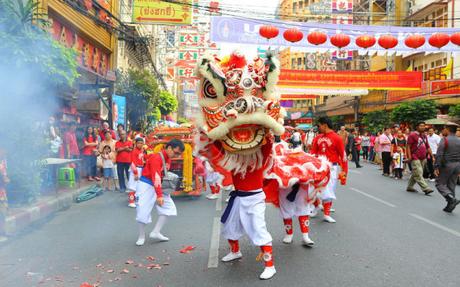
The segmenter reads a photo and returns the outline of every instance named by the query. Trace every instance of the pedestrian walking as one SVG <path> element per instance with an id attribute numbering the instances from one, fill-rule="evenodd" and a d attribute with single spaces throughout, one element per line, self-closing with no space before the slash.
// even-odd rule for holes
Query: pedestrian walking
<path id="1" fill-rule="evenodd" d="M 164 149 L 159 152 L 152 155 L 148 158 L 144 167 L 136 189 L 136 221 L 138 222 L 139 232 L 138 238 L 136 242 L 137 247 L 145 244 L 145 225 L 152 222 L 151 211 L 155 206 L 159 217 L 154 228 L 148 237 L 155 239 L 168 242 L 169 238 L 161 234 L 161 229 L 165 224 L 168 216 L 177 216 L 177 209 L 169 193 L 163 192 L 162 185 L 166 172 L 170 167 L 172 158 L 181 156 L 185 149 L 184 145 L 180 140 L 173 139 L 166 144 Z"/>
<path id="2" fill-rule="evenodd" d="M 80 157 L 80 150 L 78 146 L 76 134 L 76 123 L 71 123 L 69 128 L 64 137 L 65 147 L 65 153 L 68 159 L 79 159 Z M 80 165 L 78 161 L 74 164 L 75 177 L 78 181 L 80 178 Z"/>
<path id="3" fill-rule="evenodd" d="M 429 146 L 428 141 L 424 133 L 425 129 L 425 122 L 421 122 L 417 124 L 417 130 L 409 135 L 407 142 L 407 157 L 411 164 L 412 168 L 412 173 L 410 178 L 408 184 L 406 191 L 411 192 L 418 192 L 413 186 L 417 183 L 421 187 L 426 196 L 433 192 L 429 187 L 423 177 L 423 172 L 426 162 L 427 155 L 431 155 L 431 150 Z"/>
<path id="4" fill-rule="evenodd" d="M 435 133 L 433 128 L 429 128 L 427 138 L 432 154 L 432 156 L 427 157 L 427 172 L 426 176 L 423 177 L 428 178 L 429 178 L 429 180 L 434 182 L 435 180 L 434 167 L 434 160 L 436 156 L 437 150 L 441 140 L 441 137 Z"/>
<path id="5" fill-rule="evenodd" d="M 376 136 L 373 134 L 371 134 L 370 137 L 369 154 L 369 162 L 374 162 L 375 158 L 375 146 Z"/>
<path id="6" fill-rule="evenodd" d="M 348 140 L 349 148 L 349 152 L 352 156 L 352 160 L 355 164 L 357 169 L 362 167 L 359 162 L 360 161 L 360 157 L 361 143 L 362 141 L 357 132 L 354 128 L 350 130 L 350 135 Z"/>
<path id="7" fill-rule="evenodd" d="M 349 133 L 346 131 L 345 126 L 341 126 L 339 131 L 337 133 L 341 138 L 344 146 L 345 148 L 348 144 L 348 139 Z"/>
<path id="8" fill-rule="evenodd" d="M 444 138 L 441 140 L 437 150 L 435 162 L 436 188 L 442 196 L 447 200 L 447 204 L 443 211 L 451 213 L 460 202 L 460 200 L 456 199 L 455 190 L 459 174 L 460 174 L 460 138 L 456 136 L 456 133 L 458 125 L 451 123 L 445 126 L 442 132 Z"/>
<path id="9" fill-rule="evenodd" d="M 369 150 L 371 142 L 370 141 L 370 137 L 368 132 L 366 131 L 362 137 L 361 136 L 362 141 L 361 143 L 363 154 L 363 159 L 364 161 L 368 161 L 369 159 Z"/>
<path id="10" fill-rule="evenodd" d="M 383 168 L 383 174 L 381 175 L 387 176 L 391 175 L 390 174 L 390 166 L 392 162 L 392 144 L 391 146 L 392 140 L 391 129 L 389 128 L 385 128 L 384 132 L 379 138 L 379 145 L 382 156 Z"/>
<path id="11" fill-rule="evenodd" d="M 127 132 L 123 130 L 119 132 L 120 140 L 116 142 L 115 147 L 117 154 L 116 158 L 117 168 L 117 172 L 120 190 L 120 192 L 126 192 L 126 180 L 129 179 L 129 171 L 131 164 L 131 153 L 133 149 L 133 143 L 127 139 Z"/>

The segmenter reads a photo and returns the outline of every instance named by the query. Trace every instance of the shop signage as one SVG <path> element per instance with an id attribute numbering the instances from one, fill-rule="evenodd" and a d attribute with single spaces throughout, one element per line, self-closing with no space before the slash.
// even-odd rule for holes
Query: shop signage
<path id="1" fill-rule="evenodd" d="M 460 80 L 445 80 L 443 81 L 432 81 L 431 84 L 431 94 L 434 95 L 460 95 Z"/>
<path id="2" fill-rule="evenodd" d="M 180 25 L 187 25 L 191 24 L 192 18 L 192 0 L 163 1 L 159 0 L 133 0 L 133 10 L 132 21 L 136 23 L 142 23 Z"/>
<path id="3" fill-rule="evenodd" d="M 77 61 L 80 66 L 92 71 L 105 77 L 109 68 L 109 54 L 105 53 L 102 49 L 96 47 L 90 43 L 85 39 L 75 32 L 70 28 L 64 25 L 55 19 L 52 19 L 52 35 L 54 39 L 69 48 L 73 48 L 78 51 L 78 56 Z"/>
<path id="4" fill-rule="evenodd" d="M 122 96 L 114 95 L 113 94 L 112 101 L 112 115 L 113 127 L 115 127 L 119 124 L 124 124 L 122 125 L 126 126 L 126 98 Z"/>
<path id="5" fill-rule="evenodd" d="M 331 9 L 333 13 L 349 13 L 353 12 L 353 0 L 332 0 L 331 5 Z"/>
<path id="6" fill-rule="evenodd" d="M 290 70 L 282 69 L 279 80 L 278 86 L 283 87 L 290 87 L 336 89 L 364 89 L 387 90 L 417 90 L 421 89 L 422 77 L 422 72 L 375 72 L 353 71 L 316 71 Z"/>

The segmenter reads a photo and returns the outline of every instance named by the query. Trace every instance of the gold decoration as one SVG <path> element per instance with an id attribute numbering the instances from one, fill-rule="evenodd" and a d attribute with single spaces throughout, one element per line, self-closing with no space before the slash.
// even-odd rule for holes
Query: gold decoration
<path id="1" fill-rule="evenodd" d="M 186 143 L 185 146 L 184 144 L 185 148 L 183 155 L 183 174 L 184 192 L 188 192 L 192 191 L 193 173 L 193 161 L 192 148 L 191 144 Z"/>

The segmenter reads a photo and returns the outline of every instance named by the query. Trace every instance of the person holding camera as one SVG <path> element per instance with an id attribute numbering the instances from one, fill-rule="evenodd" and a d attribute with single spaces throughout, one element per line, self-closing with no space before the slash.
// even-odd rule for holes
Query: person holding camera
<path id="1" fill-rule="evenodd" d="M 436 180 L 436 187 L 439 193 L 446 199 L 447 203 L 446 207 L 442 210 L 446 212 L 451 213 L 460 202 L 460 200 L 456 199 L 455 192 L 458 177 L 460 173 L 460 138 L 456 136 L 456 132 L 458 125 L 454 123 L 449 123 L 444 128 L 442 132 L 443 136 L 438 147 L 435 160 L 435 170 L 434 172 L 437 177 Z"/>

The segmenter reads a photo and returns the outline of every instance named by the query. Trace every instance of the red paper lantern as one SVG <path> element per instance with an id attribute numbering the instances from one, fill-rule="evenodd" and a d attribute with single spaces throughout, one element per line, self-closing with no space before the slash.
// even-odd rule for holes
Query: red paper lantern
<path id="1" fill-rule="evenodd" d="M 341 48 L 345 47 L 350 44 L 350 38 L 348 35 L 342 34 L 337 34 L 333 36 L 330 39 L 331 44 L 339 48 Z"/>
<path id="2" fill-rule="evenodd" d="M 460 46 L 460 32 L 459 32 L 452 34 L 450 37 L 450 41 L 454 44 Z"/>
<path id="3" fill-rule="evenodd" d="M 289 28 L 291 29 L 287 29 L 283 34 L 283 37 L 288 41 L 293 43 L 298 42 L 301 40 L 302 40 L 303 36 L 302 32 L 299 29 L 295 28 Z"/>
<path id="4" fill-rule="evenodd" d="M 259 30 L 259 34 L 263 37 L 269 39 L 277 37 L 279 33 L 279 29 L 277 27 L 269 25 L 264 25 L 266 26 L 261 26 Z"/>
<path id="5" fill-rule="evenodd" d="M 429 39 L 429 43 L 430 45 L 439 49 L 443 47 L 448 44 L 450 40 L 450 36 L 444 33 L 434 33 Z"/>
<path id="6" fill-rule="evenodd" d="M 327 36 L 325 33 L 317 31 L 313 31 L 315 32 L 310 33 L 307 37 L 308 42 L 314 45 L 320 45 L 326 42 L 327 40 Z"/>
<path id="7" fill-rule="evenodd" d="M 383 35 L 379 37 L 378 43 L 381 47 L 385 49 L 389 49 L 393 48 L 397 46 L 398 42 L 397 38 L 391 35 Z"/>
<path id="8" fill-rule="evenodd" d="M 375 45 L 376 41 L 375 37 L 370 35 L 362 35 L 358 37 L 357 37 L 355 42 L 357 43 L 355 44 L 362 48 L 366 49 L 371 47 Z"/>
<path id="9" fill-rule="evenodd" d="M 423 35 L 417 34 L 413 34 L 415 35 L 411 35 L 405 39 L 405 44 L 406 46 L 411 48 L 416 49 L 424 45 L 426 41 L 425 37 Z"/>

